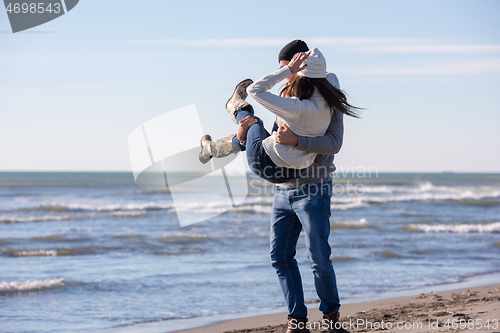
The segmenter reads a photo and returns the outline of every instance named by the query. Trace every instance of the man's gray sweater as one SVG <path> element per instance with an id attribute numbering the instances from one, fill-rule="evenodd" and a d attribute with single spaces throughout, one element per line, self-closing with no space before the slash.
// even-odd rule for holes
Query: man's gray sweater
<path id="1" fill-rule="evenodd" d="M 284 183 L 277 184 L 283 188 L 290 189 L 297 188 L 306 184 L 311 184 L 329 181 L 332 179 L 332 174 L 336 169 L 333 162 L 335 153 L 336 154 L 340 151 L 343 141 L 344 126 L 343 125 L 343 114 L 339 112 L 334 112 L 329 126 L 324 136 L 314 137 L 298 137 L 298 144 L 297 148 L 306 151 L 318 153 L 312 165 L 300 171 L 300 178 Z"/>

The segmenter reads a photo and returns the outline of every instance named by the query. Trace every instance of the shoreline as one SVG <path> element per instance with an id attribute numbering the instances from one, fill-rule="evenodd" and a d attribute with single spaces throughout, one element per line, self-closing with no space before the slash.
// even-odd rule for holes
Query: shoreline
<path id="1" fill-rule="evenodd" d="M 393 298 L 371 301 L 343 304 L 340 311 L 341 318 L 349 332 L 366 332 L 382 330 L 393 332 L 438 332 L 442 331 L 453 332 L 465 331 L 486 332 L 500 332 L 500 284 L 486 286 L 452 290 L 441 292 L 422 293 L 414 296 Z M 279 313 L 224 321 L 214 324 L 186 330 L 172 331 L 176 333 L 272 333 L 285 331 L 286 313 Z M 309 321 L 311 326 L 315 321 L 316 325 L 311 327 L 311 333 L 323 332 L 321 324 L 322 315 L 314 303 L 315 307 L 309 309 Z M 475 329 L 467 329 L 461 330 L 459 322 L 466 323 L 477 325 Z M 489 328 L 483 327 L 488 319 L 490 323 Z M 448 320 L 449 327 L 445 327 Z M 477 329 L 480 324 L 482 329 Z"/>
<path id="2" fill-rule="evenodd" d="M 498 328 L 491 324 L 489 329 L 484 327 L 480 330 L 471 330 L 478 332 L 500 332 L 500 283 L 492 284 L 492 280 L 497 281 L 496 276 L 500 278 L 500 274 L 487 274 L 472 280 L 444 285 L 429 286 L 411 290 L 389 293 L 377 299 L 368 297 L 362 300 L 349 299 L 343 302 L 340 312 L 342 321 L 353 322 L 360 320 L 375 322 L 391 320 L 395 323 L 409 321 L 423 324 L 423 329 L 400 329 L 384 330 L 388 332 L 451 332 L 468 331 L 443 327 L 428 327 L 429 323 L 434 324 L 433 320 L 438 320 L 440 325 L 457 320 L 472 319 L 484 323 L 488 320 L 498 320 Z M 153 322 L 92 331 L 99 333 L 239 333 L 280 333 L 285 331 L 284 326 L 287 316 L 285 307 L 272 310 L 248 313 L 244 314 L 230 314 L 215 316 Z M 318 309 L 318 303 L 308 303 L 309 322 L 321 321 L 322 315 Z M 347 329 L 351 332 L 370 332 L 376 329 L 363 329 L 357 330 Z M 322 330 L 311 330 L 311 333 L 318 333 Z M 188 326 L 186 320 L 191 322 Z"/>

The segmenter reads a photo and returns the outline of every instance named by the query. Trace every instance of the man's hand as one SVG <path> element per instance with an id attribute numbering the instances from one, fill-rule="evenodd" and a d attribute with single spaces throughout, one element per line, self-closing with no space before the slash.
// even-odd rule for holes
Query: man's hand
<path id="1" fill-rule="evenodd" d="M 291 130 L 290 129 L 286 123 L 283 123 L 279 128 L 278 132 L 275 133 L 275 138 L 278 143 L 289 146 L 294 146 L 294 147 L 298 145 L 298 136 Z"/>
<path id="2" fill-rule="evenodd" d="M 245 141 L 246 143 L 247 132 L 250 126 L 251 126 L 257 122 L 257 119 L 253 118 L 250 117 L 252 116 L 248 116 L 239 122 L 236 135 L 239 141 L 244 143 Z"/>

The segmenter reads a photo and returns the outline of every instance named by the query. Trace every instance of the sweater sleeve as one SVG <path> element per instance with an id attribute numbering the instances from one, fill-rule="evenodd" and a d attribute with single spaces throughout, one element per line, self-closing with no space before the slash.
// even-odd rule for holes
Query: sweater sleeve
<path id="1" fill-rule="evenodd" d="M 299 136 L 298 141 L 297 149 L 304 151 L 311 152 L 324 155 L 328 155 L 337 154 L 340 150 L 342 146 L 344 129 L 343 122 L 343 114 L 338 111 L 337 119 L 335 119 L 335 113 L 332 114 L 332 118 L 329 126 L 324 136 L 309 137 L 305 137 Z"/>
<path id="2" fill-rule="evenodd" d="M 301 104 L 299 100 L 293 97 L 291 98 L 286 98 L 270 93 L 268 90 L 272 89 L 277 83 L 292 75 L 292 74 L 288 66 L 284 66 L 284 67 L 275 72 L 267 75 L 255 82 L 247 88 L 247 93 L 257 102 L 269 111 L 287 121 L 287 120 L 296 119 L 301 109 Z"/>

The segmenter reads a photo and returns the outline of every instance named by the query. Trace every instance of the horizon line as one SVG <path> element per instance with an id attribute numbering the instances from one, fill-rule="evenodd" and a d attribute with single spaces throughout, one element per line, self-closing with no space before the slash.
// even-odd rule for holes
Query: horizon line
<path id="1" fill-rule="evenodd" d="M 129 173 L 133 175 L 133 171 L 107 170 L 0 170 L 0 173 Z M 500 171 L 449 171 L 451 170 L 443 171 L 380 171 L 379 169 L 378 173 L 399 173 L 403 174 L 408 173 L 418 174 L 416 173 L 425 174 L 500 174 Z M 183 171 L 172 171 L 168 173 L 190 173 Z M 343 174 L 339 170 L 332 173 Z M 361 172 L 357 169 L 354 169 L 354 172 Z M 252 174 L 251 170 L 245 173 Z M 353 172 L 350 170 L 349 174 Z"/>

